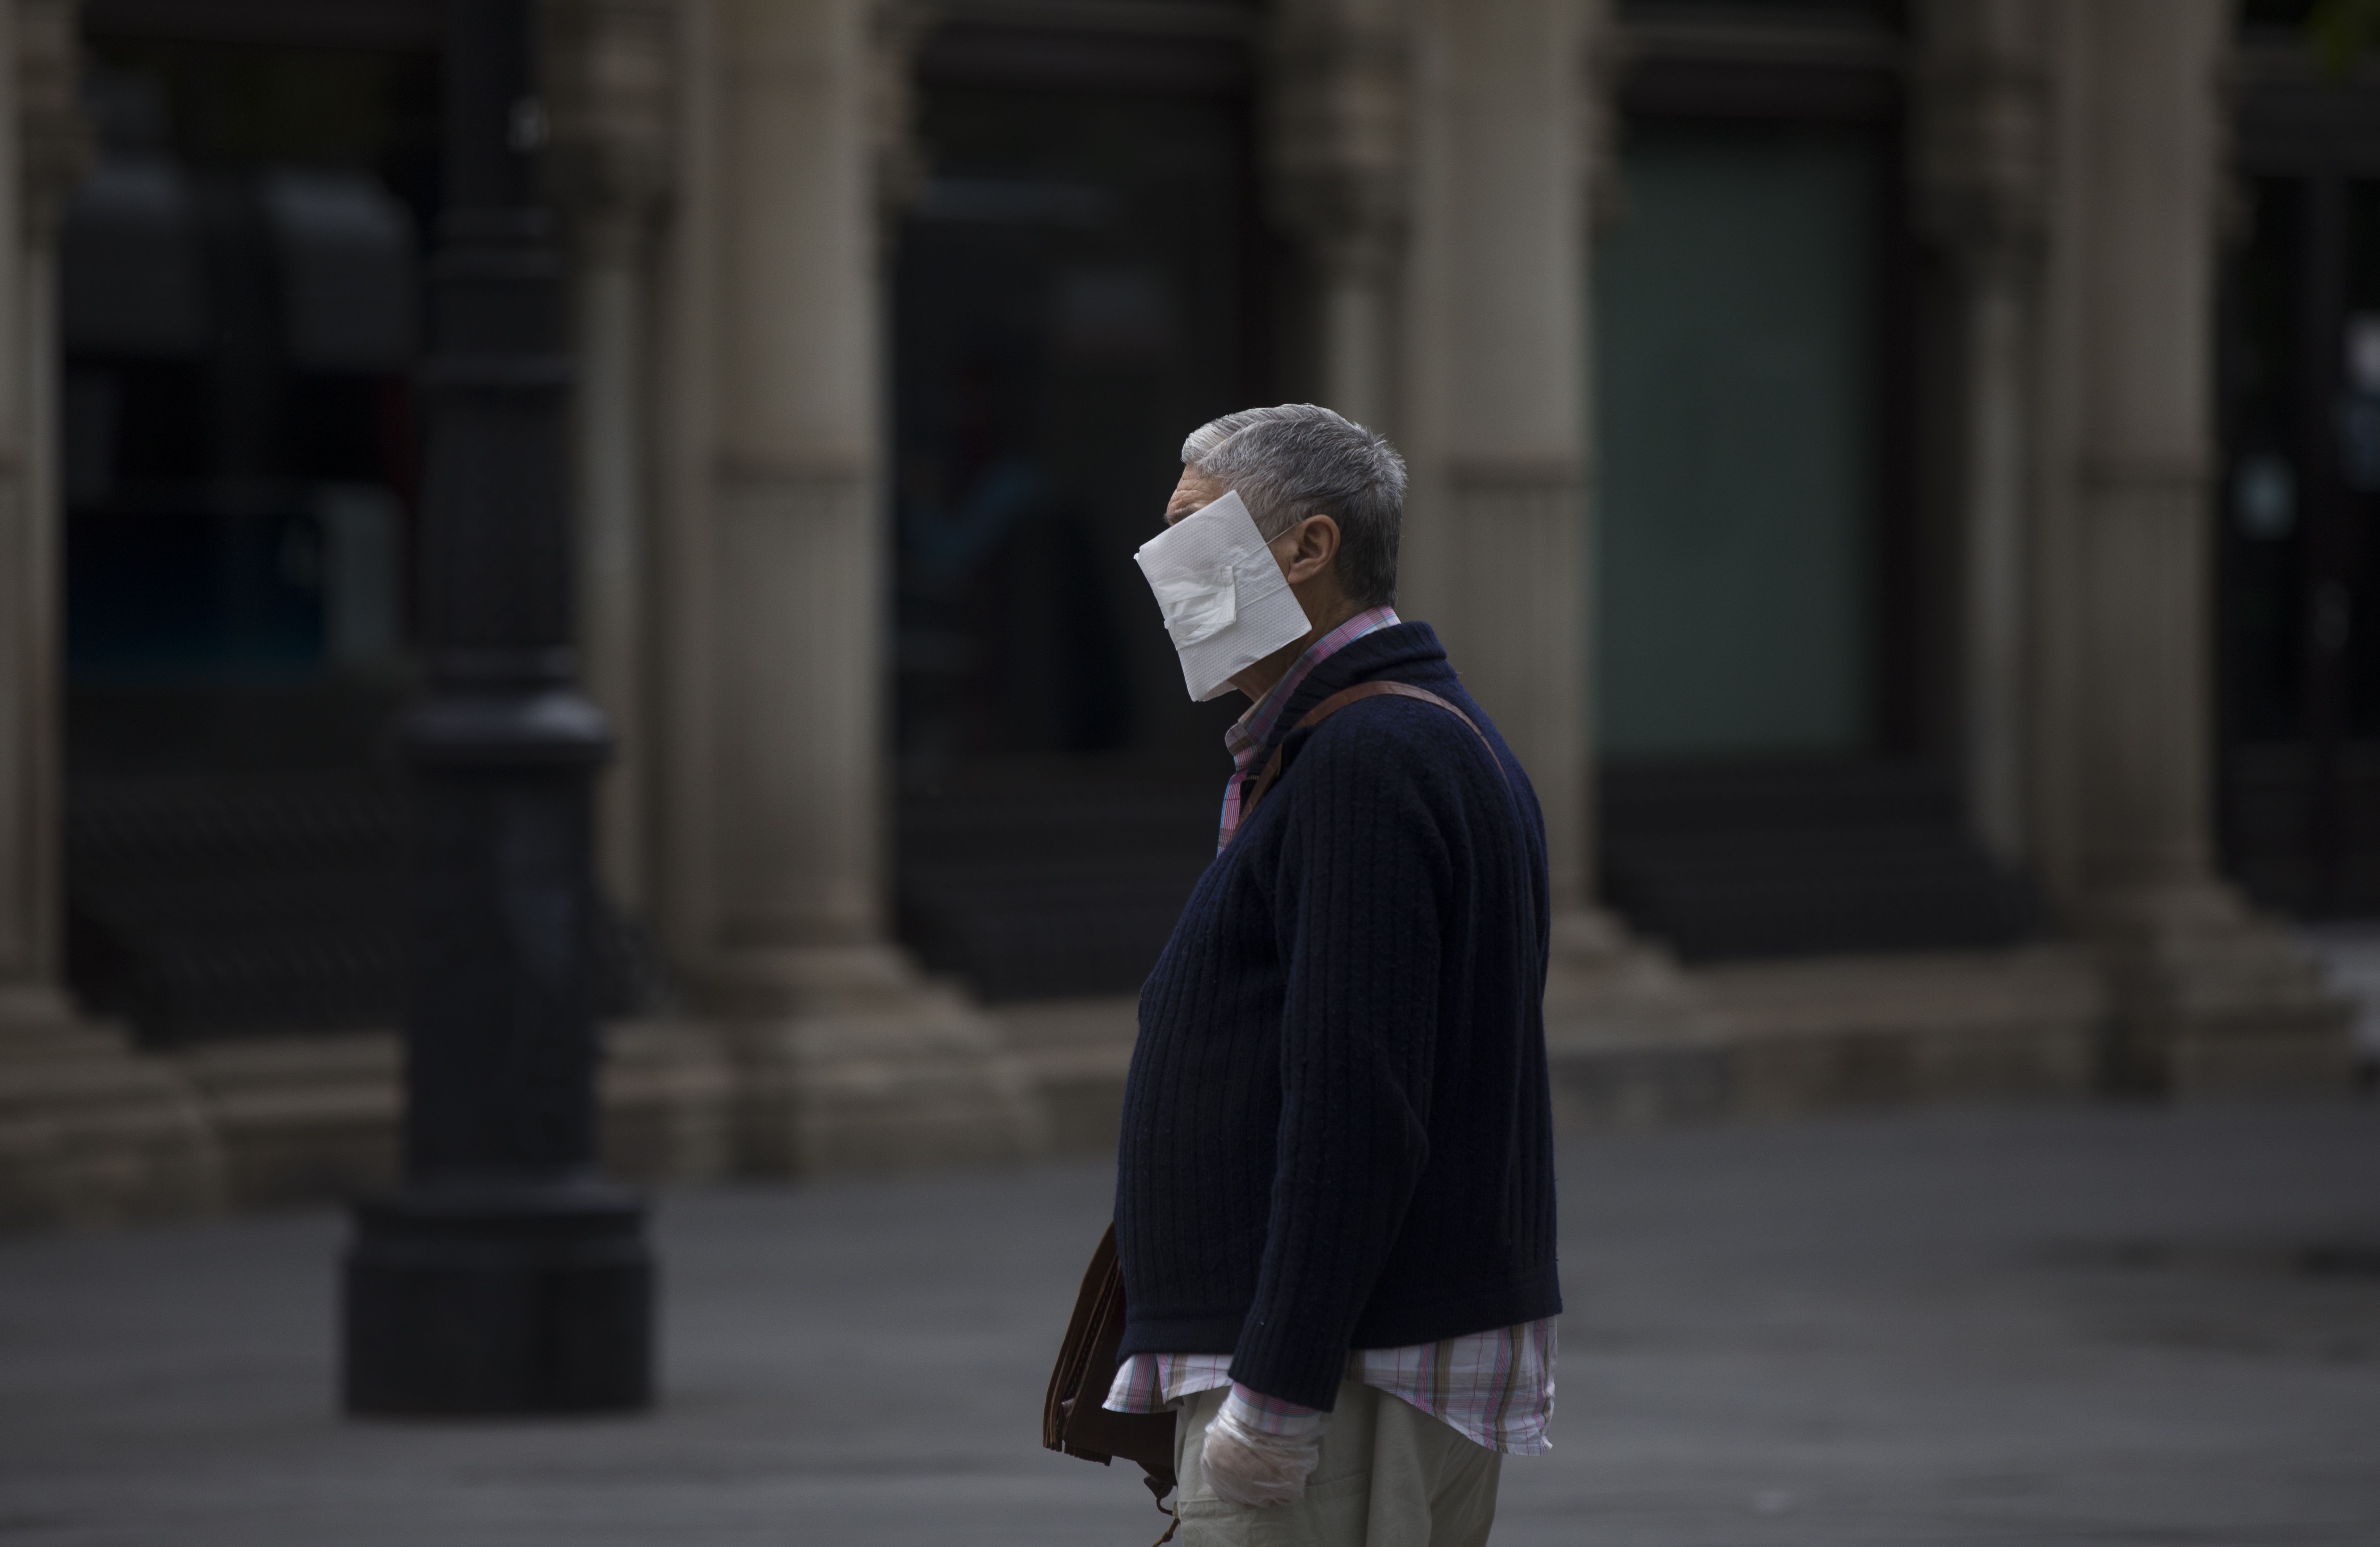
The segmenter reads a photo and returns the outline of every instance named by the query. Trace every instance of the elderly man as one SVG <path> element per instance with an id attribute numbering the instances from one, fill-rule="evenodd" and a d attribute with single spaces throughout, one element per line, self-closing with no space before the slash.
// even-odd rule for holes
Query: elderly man
<path id="1" fill-rule="evenodd" d="M 1144 989 L 1122 1134 L 1115 1226 L 1129 1312 L 1109 1408 L 1137 1413 L 1176 1408 L 1177 1524 L 1183 1543 L 1470 1544 L 1488 1540 L 1502 1455 L 1541 1453 L 1552 1401 L 1559 1295 L 1549 1098 L 1541 1012 L 1548 958 L 1548 872 L 1541 815 L 1525 774 L 1461 682 L 1431 629 L 1393 612 L 1404 467 L 1387 441 L 1324 408 L 1294 404 L 1229 414 L 1188 437 L 1164 532 L 1142 551 L 1195 694 L 1219 672 L 1253 703 L 1226 737 L 1236 767 L 1224 795 L 1219 847 Z"/>

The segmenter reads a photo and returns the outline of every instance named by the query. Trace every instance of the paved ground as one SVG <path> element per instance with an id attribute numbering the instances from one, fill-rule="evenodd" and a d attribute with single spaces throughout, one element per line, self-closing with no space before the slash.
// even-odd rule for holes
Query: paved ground
<path id="1" fill-rule="evenodd" d="M 2039 1543 L 2380 1543 L 2380 1105 L 2315 1108 L 1958 1113 L 1605 1139 L 1563 1153 L 1567 1317 L 1554 1456 L 1508 1465 L 1499 1546 Z M 332 1283 L 340 1224 L 323 1215 L 0 1246 L 0 1540 L 14 1544 L 1140 1544 L 1161 1526 L 1135 1480 L 1038 1451 L 1034 1425 L 1049 1353 L 1109 1189 L 1100 1168 L 1077 1165 L 911 1181 L 676 1194 L 661 1210 L 669 1278 L 666 1407 L 648 1419 L 546 1424 L 354 1424 L 332 1412 Z"/>

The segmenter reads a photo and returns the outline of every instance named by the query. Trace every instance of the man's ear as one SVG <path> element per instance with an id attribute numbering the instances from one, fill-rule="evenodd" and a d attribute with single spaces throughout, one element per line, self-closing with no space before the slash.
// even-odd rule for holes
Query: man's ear
<path id="1" fill-rule="evenodd" d="M 1334 519 L 1327 514 L 1318 514 L 1306 518 L 1279 542 L 1277 549 L 1282 555 L 1285 577 L 1291 584 L 1300 584 L 1327 569 L 1333 563 L 1340 544 L 1340 531 Z"/>

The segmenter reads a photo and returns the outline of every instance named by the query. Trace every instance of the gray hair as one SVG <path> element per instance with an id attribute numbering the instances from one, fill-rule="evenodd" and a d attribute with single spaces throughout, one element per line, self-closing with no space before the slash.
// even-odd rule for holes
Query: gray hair
<path id="1" fill-rule="evenodd" d="M 1310 404 L 1288 404 L 1229 413 L 1199 428 L 1184 442 L 1181 454 L 1184 467 L 1224 482 L 1239 493 L 1264 537 L 1270 542 L 1310 516 L 1328 513 L 1341 529 L 1341 546 L 1337 562 L 1342 587 L 1361 606 L 1387 605 L 1395 600 L 1402 504 L 1406 485 L 1405 462 L 1386 439 L 1325 408 Z"/>

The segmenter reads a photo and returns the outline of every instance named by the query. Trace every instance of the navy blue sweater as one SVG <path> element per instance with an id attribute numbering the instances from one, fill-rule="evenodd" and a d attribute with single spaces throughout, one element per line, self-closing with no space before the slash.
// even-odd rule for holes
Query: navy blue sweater
<path id="1" fill-rule="evenodd" d="M 1268 1395 L 1320 1408 L 1332 1406 L 1352 1348 L 1400 1346 L 1532 1321 L 1559 1312 L 1550 1106 L 1542 1019 L 1548 899 L 1543 820 L 1524 773 L 1458 679 L 1428 626 L 1405 622 L 1362 638 L 1322 663 L 1294 692 L 1273 734 L 1287 748 L 1282 776 L 1200 880 L 1144 989 L 1123 1113 L 1115 1221 L 1129 1312 L 1121 1352 L 1232 1352 L 1232 1376 Z M 1463 708 L 1493 740 L 1502 774 L 1473 731 L 1441 708 L 1392 696 L 1356 702 L 1309 732 L 1293 729 L 1308 710 L 1342 688 L 1375 678 L 1424 688 Z"/>

